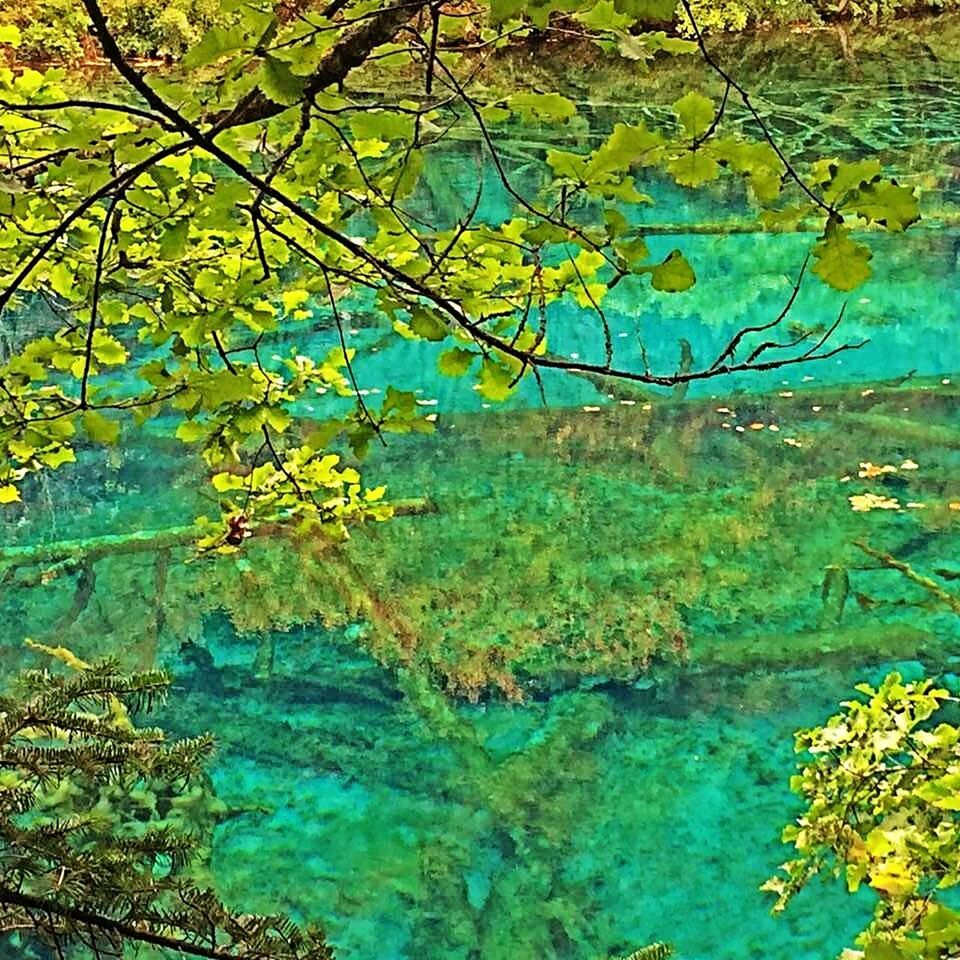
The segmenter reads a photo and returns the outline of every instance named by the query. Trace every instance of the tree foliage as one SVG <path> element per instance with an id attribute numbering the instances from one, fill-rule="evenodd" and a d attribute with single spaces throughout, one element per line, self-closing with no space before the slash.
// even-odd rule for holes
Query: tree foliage
<path id="1" fill-rule="evenodd" d="M 836 3 L 829 0 L 715 0 L 695 0 L 694 9 L 704 27 L 711 30 L 741 30 L 745 28 L 778 24 L 802 23 L 816 25 L 850 21 L 877 24 L 893 18 L 956 9 L 956 0 L 842 0 Z"/>
<path id="2" fill-rule="evenodd" d="M 800 24 L 819 26 L 834 22 L 865 22 L 876 24 L 899 17 L 957 9 L 957 0 L 860 0 L 839 3 L 823 0 L 692 0 L 692 8 L 701 27 L 709 32 L 736 31 L 773 25 Z M 123 53 L 137 57 L 180 57 L 212 27 L 229 28 L 236 20 L 215 0 L 104 0 L 103 8 L 110 17 Z M 82 60 L 94 51 L 85 16 L 77 0 L 27 0 L 0 11 L 0 25 L 16 25 L 22 32 L 24 53 L 37 59 Z M 630 12 L 611 16 L 612 0 L 607 0 L 593 9 L 577 12 L 571 23 L 604 30 L 615 24 L 630 25 Z M 483 5 L 460 9 L 479 25 L 484 21 Z M 645 49 L 642 44 L 635 46 L 627 36 L 622 43 L 622 53 Z M 308 4 L 292 0 L 280 8 L 292 12 Z"/>
<path id="3" fill-rule="evenodd" d="M 359 304 L 403 338 L 443 344 L 439 371 L 471 380 L 491 402 L 508 398 L 522 378 L 554 369 L 666 387 L 740 370 L 762 370 L 834 355 L 857 344 L 832 342 L 840 316 L 821 338 L 776 338 L 797 291 L 779 316 L 742 331 L 702 368 L 646 355 L 639 369 L 619 358 L 602 303 L 621 282 L 640 298 L 679 293 L 696 283 L 696 269 L 678 249 L 662 260 L 653 259 L 629 209 L 648 201 L 636 179 L 652 168 L 690 189 L 726 176 L 740 178 L 772 224 L 818 220 L 824 231 L 812 250 L 815 274 L 837 289 L 850 290 L 870 274 L 870 250 L 850 230 L 873 225 L 901 231 L 919 216 L 913 192 L 883 177 L 879 164 L 828 159 L 800 173 L 766 132 L 759 142 L 721 135 L 724 110 L 733 96 L 752 109 L 747 91 L 709 53 L 685 0 L 677 10 L 694 27 L 695 41 L 675 41 L 648 23 L 674 15 L 672 2 L 491 3 L 481 41 L 471 44 L 439 42 L 457 23 L 456 12 L 418 2 L 384 8 L 353 0 L 286 20 L 271 6 L 227 2 L 232 24 L 210 29 L 170 75 L 144 74 L 127 61 L 98 0 L 82 0 L 94 33 L 125 87 L 102 100 L 77 95 L 61 70 L 0 70 L 0 314 L 29 307 L 40 315 L 41 335 L 26 339 L 0 367 L 0 502 L 16 503 L 30 474 L 72 463 L 78 445 L 118 443 L 125 432 L 155 418 L 203 453 L 225 513 L 248 528 L 265 519 L 287 519 L 343 537 L 348 523 L 388 516 L 381 487 L 365 488 L 355 467 L 342 461 L 344 443 L 358 458 L 386 435 L 434 428 L 409 392 L 387 387 L 376 404 L 358 386 L 362 360 L 344 315 Z M 497 127 L 513 119 L 565 129 L 577 107 L 560 93 L 503 88 L 483 71 L 485 52 L 549 26 L 559 12 L 587 22 L 596 43 L 628 53 L 699 51 L 727 83 L 720 103 L 693 91 L 676 101 L 672 128 L 620 123 L 593 151 L 550 150 L 542 191 L 529 196 L 515 185 L 499 149 Z M 481 184 L 467 214 L 426 221 L 415 205 L 421 173 L 461 127 L 479 142 L 478 164 L 490 163 L 515 209 L 499 223 L 480 218 Z M 551 353 L 553 304 L 574 303 L 602 341 L 602 356 L 580 361 Z M 372 99 L 345 84 L 364 65 L 405 91 L 403 100 Z M 207 545 L 233 549 L 237 531 L 214 522 Z M 306 321 L 327 327 L 325 338 L 305 332 Z M 0 41 L 16 45 L 19 32 L 5 28 Z M 322 414 L 305 416 L 316 401 Z"/>
<path id="4" fill-rule="evenodd" d="M 960 880 L 960 728 L 948 719 L 955 716 L 957 699 L 931 681 L 907 682 L 893 672 L 875 689 L 868 684 L 857 685 L 861 698 L 849 701 L 823 726 L 799 732 L 795 747 L 808 758 L 790 784 L 808 805 L 802 816 L 784 831 L 783 840 L 796 848 L 797 857 L 783 865 L 783 874 L 769 880 L 764 888 L 777 896 L 775 911 L 783 910 L 792 896 L 820 872 L 842 878 L 852 893 L 865 884 L 878 895 L 872 922 L 857 940 L 860 950 L 844 954 L 874 960 L 954 957 L 960 947 L 960 918 L 950 893 Z"/>
<path id="5" fill-rule="evenodd" d="M 125 54 L 138 57 L 180 56 L 211 27 L 229 25 L 230 17 L 222 12 L 219 0 L 109 0 L 105 0 L 104 11 L 110 18 Z M 81 5 L 71 0 L 25 0 L 24 3 L 6 5 L 0 12 L 0 25 L 16 26 L 21 31 L 22 49 L 26 56 L 39 59 L 56 59 L 71 62 L 82 60 L 94 54 L 97 48 L 89 32 L 89 22 Z"/>
<path id="6" fill-rule="evenodd" d="M 39 939 L 62 956 L 65 949 L 83 946 L 99 957 L 120 956 L 126 944 L 148 944 L 163 952 L 225 960 L 328 960 L 331 954 L 318 930 L 301 931 L 285 918 L 232 913 L 202 881 L 202 863 L 217 806 L 202 769 L 214 746 L 210 736 L 168 741 L 160 729 L 136 726 L 134 717 L 165 697 L 172 679 L 162 671 L 125 674 L 111 659 L 87 664 L 63 648 L 41 648 L 67 664 L 69 673 L 32 669 L 21 674 L 0 702 L 0 929 L 17 937 L 23 945 Z"/>

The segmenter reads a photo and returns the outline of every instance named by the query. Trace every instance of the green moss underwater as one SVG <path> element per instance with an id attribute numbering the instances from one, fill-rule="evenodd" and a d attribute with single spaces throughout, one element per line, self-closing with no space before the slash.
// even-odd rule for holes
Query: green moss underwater
<path id="1" fill-rule="evenodd" d="M 324 921 L 341 958 L 595 960 L 666 939 L 688 960 L 811 959 L 836 955 L 867 922 L 871 893 L 850 897 L 838 886 L 813 885 L 776 921 L 758 887 L 784 857 L 778 834 L 797 808 L 788 791 L 794 730 L 824 720 L 858 680 L 878 680 L 894 665 L 909 679 L 928 672 L 960 685 L 957 615 L 854 545 L 859 540 L 950 582 L 960 541 L 960 347 L 954 334 L 959 290 L 948 140 L 913 131 L 920 140 L 884 147 L 906 182 L 923 169 L 928 224 L 894 243 L 877 245 L 876 274 L 850 306 L 845 336 L 872 342 L 828 365 L 795 367 L 760 380 L 710 382 L 685 394 L 644 395 L 613 385 L 547 378 L 545 409 L 532 389 L 496 410 L 438 377 L 426 346 L 387 348 L 359 372 L 372 385 L 399 369 L 439 417 L 435 435 L 400 438 L 374 456 L 393 498 L 430 497 L 423 510 L 356 533 L 344 547 L 256 540 L 235 556 L 197 558 L 176 534 L 154 551 L 118 553 L 90 538 L 180 528 L 206 509 L 198 465 L 163 432 L 107 453 L 90 451 L 72 473 L 52 474 L 2 530 L 4 545 L 31 546 L 86 539 L 85 562 L 52 578 L 27 565 L 6 576 L 0 595 L 5 672 L 29 660 L 22 638 L 66 644 L 81 657 L 113 652 L 131 666 L 159 662 L 177 673 L 177 694 L 157 720 L 179 735 L 210 729 L 220 742 L 212 777 L 224 808 L 211 853 L 210 874 L 227 902 Z M 744 200 L 719 190 L 698 206 L 678 191 L 646 215 L 651 223 L 691 223 L 691 233 L 651 240 L 682 247 L 704 269 L 692 294 L 637 311 L 636 291 L 617 289 L 608 312 L 616 336 L 643 334 L 669 356 L 683 339 L 703 355 L 741 325 L 778 310 L 803 254 L 805 238 L 743 231 Z M 917 117 L 929 86 L 892 80 L 884 95 L 874 77 L 833 91 L 833 123 L 846 123 L 841 107 L 870 98 L 872 115 Z M 455 208 L 470 194 L 453 156 L 424 202 Z M 798 300 L 797 317 L 811 328 L 834 316 L 840 300 L 811 284 Z M 354 335 L 375 340 L 382 332 L 357 304 Z M 593 350 L 568 322 L 567 354 Z M 695 232 L 724 218 L 740 232 Z"/>

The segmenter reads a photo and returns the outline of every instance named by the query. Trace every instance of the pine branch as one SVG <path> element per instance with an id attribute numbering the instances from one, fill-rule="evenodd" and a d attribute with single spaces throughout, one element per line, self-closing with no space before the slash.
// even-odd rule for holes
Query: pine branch
<path id="1" fill-rule="evenodd" d="M 71 946 L 85 947 L 96 956 L 122 956 L 126 945 L 146 944 L 175 954 L 223 960 L 328 960 L 332 955 L 320 931 L 301 930 L 287 918 L 234 914 L 210 891 L 197 889 L 190 876 L 208 840 L 204 833 L 213 824 L 213 813 L 192 823 L 169 818 L 153 809 L 144 820 L 144 806 L 133 797 L 135 789 L 170 798 L 205 787 L 204 764 L 215 747 L 209 734 L 167 743 L 161 730 L 135 727 L 130 715 L 164 698 L 172 679 L 162 671 L 126 674 L 111 659 L 89 664 L 60 648 L 46 650 L 73 671 L 63 676 L 44 670 L 25 671 L 14 684 L 14 693 L 0 698 L 0 768 L 12 773 L 16 784 L 0 791 L 0 933 L 14 931 L 52 946 L 58 958 Z"/>

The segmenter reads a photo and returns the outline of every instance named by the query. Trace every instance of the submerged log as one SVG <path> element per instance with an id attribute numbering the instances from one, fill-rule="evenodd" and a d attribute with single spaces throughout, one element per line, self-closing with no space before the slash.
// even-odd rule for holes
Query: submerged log
<path id="1" fill-rule="evenodd" d="M 14 583 L 14 573 L 22 568 L 44 566 L 43 570 L 16 577 L 15 586 L 32 586 L 45 583 L 81 569 L 102 558 L 122 555 L 167 551 L 173 548 L 189 546 L 208 531 L 194 524 L 164 529 L 98 536 L 80 539 L 0 548 L 0 586 Z M 393 502 L 395 516 L 417 515 L 437 512 L 437 507 L 428 497 L 397 500 Z M 281 525 L 268 525 L 252 530 L 254 536 L 286 536 L 290 532 Z"/>
<path id="2" fill-rule="evenodd" d="M 915 571 L 909 564 L 873 547 L 866 543 L 858 540 L 853 542 L 857 548 L 880 562 L 884 567 L 895 570 L 903 574 L 906 578 L 931 594 L 955 612 L 960 614 L 960 597 L 948 591 L 935 581 Z"/>

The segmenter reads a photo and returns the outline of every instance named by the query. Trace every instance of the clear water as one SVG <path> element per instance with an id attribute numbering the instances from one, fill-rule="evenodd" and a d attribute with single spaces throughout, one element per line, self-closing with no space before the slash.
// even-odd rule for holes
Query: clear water
<path id="1" fill-rule="evenodd" d="M 956 563 L 960 514 L 945 505 L 960 498 L 957 408 L 959 364 L 957 234 L 949 225 L 955 194 L 948 164 L 929 161 L 931 147 L 953 150 L 960 105 L 925 75 L 887 84 L 853 78 L 805 98 L 800 68 L 794 84 L 775 75 L 763 88 L 799 150 L 880 150 L 905 181 L 923 183 L 930 222 L 905 237 L 877 243 L 876 277 L 855 294 L 842 335 L 871 343 L 828 364 L 698 386 L 685 397 L 608 395 L 580 379 L 548 378 L 546 410 L 534 390 L 522 391 L 504 409 L 485 409 L 470 388 L 434 377 L 429 345 L 384 348 L 358 370 L 363 386 L 391 381 L 437 401 L 438 434 L 393 443 L 369 464 L 397 496 L 431 495 L 438 511 L 358 532 L 342 551 L 254 545 L 237 560 L 172 563 L 158 582 L 154 556 L 101 559 L 93 598 L 71 622 L 74 584 L 63 580 L 0 594 L 6 670 L 21 662 L 23 636 L 62 641 L 82 654 L 117 651 L 131 663 L 161 662 L 179 673 L 178 690 L 160 720 L 178 733 L 212 729 L 221 745 L 212 774 L 221 797 L 240 812 L 219 827 L 212 870 L 223 896 L 240 906 L 323 920 L 342 958 L 603 958 L 667 939 L 689 960 L 821 958 L 836 954 L 863 925 L 872 901 L 824 884 L 806 891 L 784 918 L 773 920 L 758 886 L 785 856 L 778 833 L 797 809 L 788 791 L 794 729 L 823 720 L 859 679 L 877 679 L 893 664 L 907 674 L 960 672 L 960 625 L 891 573 L 875 570 L 851 542 L 862 537 L 928 571 Z M 690 296 L 660 299 L 623 284 L 608 310 L 623 362 L 634 361 L 638 328 L 662 367 L 676 363 L 680 337 L 704 357 L 738 326 L 778 312 L 810 238 L 681 231 L 653 238 L 655 251 L 681 246 L 700 273 Z M 75 470 L 53 475 L 0 531 L 6 544 L 173 527 L 208 509 L 198 468 L 159 425 L 154 435 L 121 454 L 89 453 Z M 751 211 L 729 187 L 697 197 L 660 184 L 646 220 L 661 225 L 743 223 Z M 473 193 L 465 147 L 436 161 L 441 172 L 423 203 L 453 213 Z M 820 584 L 830 563 L 848 567 L 853 590 L 839 621 L 823 609 Z M 842 301 L 811 282 L 796 311 L 808 324 L 831 320 Z M 926 506 L 855 514 L 846 498 L 869 490 Z M 569 315 L 556 351 L 590 356 L 598 346 Z M 594 104 L 587 134 L 595 137 L 629 110 Z M 882 481 L 857 478 L 858 463 L 897 464 L 917 462 Z M 504 198 L 486 169 L 486 216 L 500 217 Z M 274 645 L 273 671 L 262 677 L 252 666 L 266 644 Z M 535 184 L 538 164 L 520 158 L 512 173 Z M 355 337 L 377 339 L 358 303 Z M 544 131 L 526 131 L 526 149 L 535 160 Z M 805 105 L 834 124 L 797 119 Z"/>

